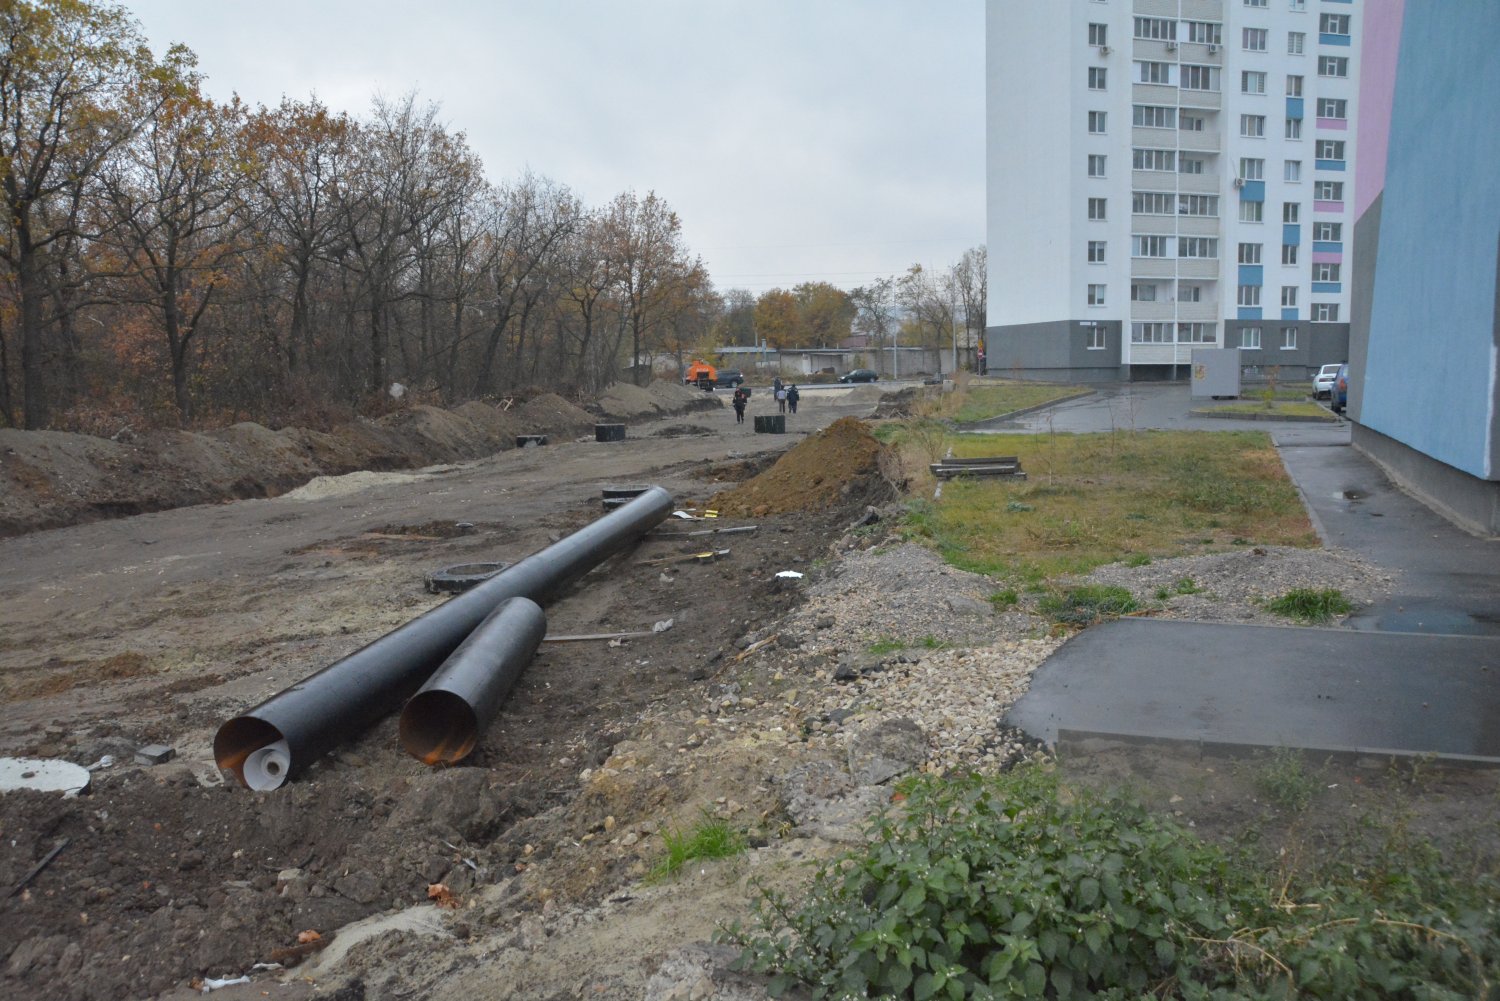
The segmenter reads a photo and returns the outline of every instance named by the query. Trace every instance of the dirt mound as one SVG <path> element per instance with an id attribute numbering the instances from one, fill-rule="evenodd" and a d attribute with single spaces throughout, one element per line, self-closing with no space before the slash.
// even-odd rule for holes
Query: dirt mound
<path id="1" fill-rule="evenodd" d="M 663 410 L 670 413 L 677 413 L 692 409 L 706 409 L 710 407 L 721 407 L 725 404 L 714 395 L 677 382 L 656 379 L 645 388 L 649 392 Z"/>
<path id="2" fill-rule="evenodd" d="M 845 396 L 845 402 L 870 403 L 876 403 L 882 400 L 886 394 L 876 383 L 865 383 L 854 387 Z"/>
<path id="3" fill-rule="evenodd" d="M 479 401 L 469 401 L 454 409 L 454 413 L 462 416 L 475 426 L 485 437 L 491 446 L 502 450 L 514 447 L 517 434 L 522 433 L 518 422 L 512 413 Z"/>
<path id="4" fill-rule="evenodd" d="M 913 417 L 916 400 L 925 395 L 921 387 L 907 387 L 897 392 L 883 395 L 871 417 L 877 419 L 901 419 Z"/>
<path id="5" fill-rule="evenodd" d="M 662 402 L 647 389 L 627 383 L 614 383 L 605 389 L 598 399 L 597 404 L 600 410 L 607 416 L 619 419 L 627 419 L 658 414 L 668 409 Z"/>
<path id="6" fill-rule="evenodd" d="M 431 461 L 450 461 L 472 458 L 485 453 L 490 445 L 484 433 L 464 416 L 428 405 L 420 405 L 387 415 L 376 421 L 379 425 L 400 432 L 403 436 L 414 440 Z"/>
<path id="7" fill-rule="evenodd" d="M 817 511 L 837 507 L 884 503 L 896 494 L 883 471 L 889 453 L 863 422 L 853 418 L 843 418 L 789 450 L 770 469 L 735 488 L 716 495 L 710 503 L 724 515 L 756 517 L 795 512 Z"/>
<path id="8" fill-rule="evenodd" d="M 524 404 L 515 411 L 516 419 L 524 429 L 524 433 L 543 434 L 560 439 L 567 439 L 579 436 L 592 429 L 596 421 L 592 415 L 559 396 L 550 393 L 535 397 Z"/>

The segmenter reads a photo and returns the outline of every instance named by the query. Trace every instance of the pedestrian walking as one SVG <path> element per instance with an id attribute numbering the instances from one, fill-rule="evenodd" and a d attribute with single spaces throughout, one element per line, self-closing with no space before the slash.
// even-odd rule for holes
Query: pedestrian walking
<path id="1" fill-rule="evenodd" d="M 794 415 L 797 413 L 797 407 L 800 394 L 796 384 L 791 384 L 786 391 L 786 401 L 789 412 Z"/>
<path id="2" fill-rule="evenodd" d="M 784 388 L 776 388 L 775 395 L 778 405 L 778 409 L 780 413 L 785 414 L 787 410 L 787 390 Z"/>
<path id="3" fill-rule="evenodd" d="M 740 424 L 744 423 L 745 412 L 748 400 L 748 398 L 743 388 L 737 386 L 732 399 L 732 403 L 736 416 L 736 421 Z"/>

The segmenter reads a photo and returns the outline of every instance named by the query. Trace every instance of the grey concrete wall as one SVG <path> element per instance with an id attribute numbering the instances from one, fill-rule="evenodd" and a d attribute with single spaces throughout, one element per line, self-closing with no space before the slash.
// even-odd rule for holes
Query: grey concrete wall
<path id="1" fill-rule="evenodd" d="M 1074 319 L 1032 324 L 992 326 L 986 332 L 988 374 L 999 376 L 1014 374 L 1020 377 L 1074 382 L 1113 381 L 1120 378 L 1121 340 L 1121 324 L 1117 321 L 1099 321 L 1105 331 L 1106 345 L 1103 350 L 1092 350 L 1087 347 L 1090 329 Z"/>
<path id="2" fill-rule="evenodd" d="M 1352 428 L 1352 444 L 1373 460 L 1396 482 L 1467 530 L 1488 536 L 1500 536 L 1500 481 L 1481 479 L 1433 458 L 1371 428 L 1355 423 Z"/>
<path id="3" fill-rule="evenodd" d="M 1359 421 L 1361 412 L 1367 364 L 1374 284 L 1377 263 L 1383 195 L 1382 191 L 1356 221 L 1353 230 L 1353 257 L 1349 351 L 1350 372 L 1346 415 L 1352 420 Z"/>
<path id="4" fill-rule="evenodd" d="M 1255 350 L 1240 350 L 1242 367 L 1263 375 L 1270 367 L 1279 367 L 1282 379 L 1311 378 L 1323 364 L 1346 362 L 1349 339 L 1349 324 L 1312 323 L 1308 321 L 1282 321 L 1273 319 L 1257 321 L 1230 320 L 1225 322 L 1225 346 L 1239 345 L 1241 330 L 1246 327 L 1260 327 L 1262 348 Z M 1280 349 L 1281 328 L 1294 325 L 1297 329 L 1297 347 L 1292 350 Z"/>

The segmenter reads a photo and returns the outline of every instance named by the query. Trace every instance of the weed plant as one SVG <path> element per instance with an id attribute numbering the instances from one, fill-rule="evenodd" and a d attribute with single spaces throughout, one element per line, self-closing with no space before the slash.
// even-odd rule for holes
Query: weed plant
<path id="1" fill-rule="evenodd" d="M 1082 628 L 1107 618 L 1121 616 L 1137 610 L 1137 604 L 1129 590 L 1119 586 L 1087 585 L 1044 596 L 1038 604 L 1039 610 L 1055 622 L 1067 626 Z"/>
<path id="2" fill-rule="evenodd" d="M 1319 776 L 1307 768 L 1301 752 L 1290 748 L 1277 748 L 1256 765 L 1252 775 L 1255 786 L 1264 797 L 1278 808 L 1290 812 L 1301 812 L 1309 806 L 1320 782 Z"/>
<path id="3" fill-rule="evenodd" d="M 720 937 L 742 947 L 741 967 L 772 975 L 767 989 L 776 997 L 801 984 L 816 998 L 1099 998 L 1114 999 L 1431 998 L 1490 997 L 1500 973 L 1500 918 L 1493 870 L 1454 877 L 1434 847 L 1395 827 L 1373 849 L 1301 870 L 1268 874 L 1256 860 L 1201 841 L 1171 818 L 1150 812 L 1132 799 L 1058 787 L 1055 777 L 1038 766 L 1024 766 L 998 778 L 918 779 L 903 785 L 906 803 L 872 823 L 867 844 L 817 869 L 810 890 L 793 897 L 762 890 L 751 925 L 724 928 Z"/>
<path id="4" fill-rule="evenodd" d="M 1353 607 L 1346 597 L 1337 589 L 1316 590 L 1299 587 L 1265 603 L 1265 607 L 1272 612 L 1294 619 L 1304 624 L 1318 624 L 1327 622 L 1335 617 L 1349 613 Z"/>
<path id="5" fill-rule="evenodd" d="M 745 851 L 747 844 L 742 833 L 724 821 L 704 811 L 701 817 L 692 827 L 684 829 L 667 828 L 661 833 L 666 854 L 656 865 L 650 874 L 653 879 L 664 879 L 679 872 L 686 863 L 696 859 L 718 859 L 731 857 Z"/>

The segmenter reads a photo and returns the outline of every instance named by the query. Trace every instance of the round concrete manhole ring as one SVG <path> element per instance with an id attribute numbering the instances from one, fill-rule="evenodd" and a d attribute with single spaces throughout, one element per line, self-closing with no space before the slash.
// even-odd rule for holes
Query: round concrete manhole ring
<path id="1" fill-rule="evenodd" d="M 443 568 L 428 575 L 425 580 L 426 590 L 430 593 L 460 593 L 468 590 L 511 566 L 509 562 L 479 563 L 462 564 Z"/>
<path id="2" fill-rule="evenodd" d="M 8 757 L 0 759 L 0 793 L 24 789 L 51 792 L 61 792 L 68 797 L 87 791 L 91 781 L 91 773 L 84 767 L 58 759 Z"/>

